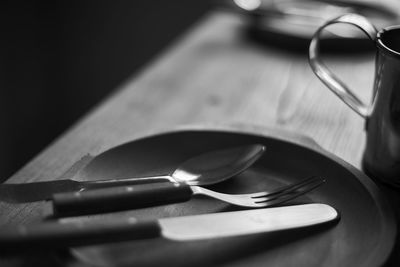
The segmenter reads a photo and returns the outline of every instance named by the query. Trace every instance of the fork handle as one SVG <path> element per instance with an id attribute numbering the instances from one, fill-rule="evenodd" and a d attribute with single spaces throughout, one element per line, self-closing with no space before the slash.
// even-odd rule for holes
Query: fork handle
<path id="1" fill-rule="evenodd" d="M 190 186 L 183 184 L 165 182 L 163 183 L 145 184 L 141 185 L 117 187 L 90 190 L 77 192 L 72 192 L 53 194 L 52 201 L 53 215 L 56 217 L 61 217 L 76 216 L 126 210 L 166 204 L 182 202 L 189 200 L 193 194 Z"/>

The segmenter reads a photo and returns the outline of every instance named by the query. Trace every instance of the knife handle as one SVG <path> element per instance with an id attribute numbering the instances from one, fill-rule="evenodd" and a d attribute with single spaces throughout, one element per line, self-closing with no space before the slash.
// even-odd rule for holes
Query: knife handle
<path id="1" fill-rule="evenodd" d="M 167 183 L 159 183 L 129 186 L 107 188 L 76 192 L 71 192 L 54 194 L 52 200 L 53 213 L 55 217 L 61 217 L 76 216 L 99 213 L 119 211 L 172 203 L 183 202 L 189 200 L 193 193 L 191 189 L 187 184 Z"/>
<path id="2" fill-rule="evenodd" d="M 13 254 L 40 250 L 41 251 L 64 248 L 71 246 L 81 246 L 121 241 L 160 237 L 161 235 L 161 228 L 157 221 L 138 221 L 132 217 L 128 219 L 115 219 L 104 222 L 97 219 L 88 221 L 78 221 L 61 223 L 57 221 L 46 222 L 30 225 L 23 225 L 15 227 L 8 227 L 0 229 L 0 254 Z"/>

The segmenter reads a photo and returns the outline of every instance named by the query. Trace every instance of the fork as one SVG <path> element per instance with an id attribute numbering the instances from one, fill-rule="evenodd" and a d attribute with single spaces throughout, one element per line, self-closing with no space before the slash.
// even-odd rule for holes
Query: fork
<path id="1" fill-rule="evenodd" d="M 187 201 L 194 195 L 204 195 L 238 206 L 257 208 L 273 206 L 277 205 L 302 195 L 314 189 L 326 181 L 319 177 L 313 176 L 292 184 L 291 184 L 270 192 L 261 192 L 246 194 L 228 194 L 216 192 L 199 186 L 190 186 L 180 183 L 169 183 L 149 184 L 101 189 L 97 189 L 72 193 L 59 193 L 53 195 L 52 201 L 53 217 L 59 217 L 78 216 L 83 215 L 126 210 Z"/>
<path id="2" fill-rule="evenodd" d="M 303 180 L 299 182 L 282 187 L 277 190 L 270 192 L 265 191 L 261 192 L 245 194 L 226 194 L 217 192 L 204 188 L 197 186 L 192 186 L 193 194 L 195 195 L 199 194 L 208 196 L 231 204 L 238 206 L 254 208 L 258 208 L 274 206 L 290 200 L 299 196 L 303 195 L 319 186 L 325 182 L 325 180 L 316 176 L 312 176 Z"/>

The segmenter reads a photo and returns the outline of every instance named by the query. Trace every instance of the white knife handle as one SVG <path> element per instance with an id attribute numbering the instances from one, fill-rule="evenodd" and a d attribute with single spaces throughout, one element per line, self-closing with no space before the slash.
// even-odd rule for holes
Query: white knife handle
<path id="1" fill-rule="evenodd" d="M 41 251 L 52 250 L 74 246 L 80 246 L 111 242 L 151 238 L 159 237 L 161 234 L 161 229 L 157 221 L 138 221 L 132 218 L 127 219 L 101 222 L 88 221 L 84 222 L 80 221 L 63 223 L 56 221 L 46 222 L 32 225 L 2 228 L 0 231 L 0 254 L 11 254 L 28 252 L 33 251 Z"/>

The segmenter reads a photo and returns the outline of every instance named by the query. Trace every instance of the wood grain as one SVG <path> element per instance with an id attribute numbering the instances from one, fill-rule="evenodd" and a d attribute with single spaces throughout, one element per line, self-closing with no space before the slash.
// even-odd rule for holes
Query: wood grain
<path id="1" fill-rule="evenodd" d="M 52 144 L 7 181 L 17 183 L 57 179 L 77 161 L 87 154 L 94 155 L 114 146 L 162 129 L 173 128 L 179 125 L 210 123 L 220 124 L 229 123 L 240 123 L 281 128 L 309 136 L 325 149 L 359 168 L 365 140 L 364 120 L 347 107 L 320 82 L 309 68 L 306 55 L 293 53 L 250 40 L 244 35 L 245 23 L 236 15 L 220 12 L 212 12 L 205 17 L 194 28 L 124 84 L 78 123 Z M 369 100 L 373 76 L 374 54 L 363 54 L 355 56 L 326 56 L 327 63 L 351 84 L 363 99 Z M 0 203 L 0 225 L 28 223 L 41 220 L 44 203 L 22 204 L 15 205 Z M 19 264 L 7 262 L 11 266 Z"/>

